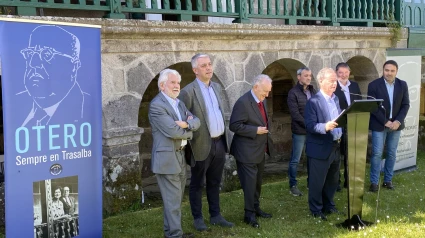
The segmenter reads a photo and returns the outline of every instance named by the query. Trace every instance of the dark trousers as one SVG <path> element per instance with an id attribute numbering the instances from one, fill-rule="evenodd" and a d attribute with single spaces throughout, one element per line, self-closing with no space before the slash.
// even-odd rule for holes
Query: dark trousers
<path id="1" fill-rule="evenodd" d="M 210 217 L 214 217 L 220 214 L 220 210 L 219 197 L 220 187 L 225 160 L 225 143 L 224 136 L 221 136 L 220 139 L 212 140 L 210 151 L 208 157 L 203 161 L 196 161 L 194 167 L 191 167 L 191 178 L 189 196 L 192 214 L 195 219 L 202 218 L 202 192 L 204 185 L 204 177 L 206 182 L 206 186 L 207 200 L 208 200 Z"/>
<path id="2" fill-rule="evenodd" d="M 259 163 L 243 163 L 236 161 L 237 166 L 237 170 L 240 181 L 244 194 L 244 204 L 245 216 L 249 217 L 255 214 L 255 209 L 260 206 L 259 198 L 260 198 L 262 182 L 263 172 L 264 170 L 265 158 Z"/>
<path id="3" fill-rule="evenodd" d="M 311 157 L 308 158 L 309 166 L 309 190 L 308 199 L 310 211 L 313 213 L 319 213 L 330 209 L 335 208 L 334 197 L 338 184 L 339 171 L 340 163 L 340 149 L 339 144 L 334 142 L 333 148 L 331 153 L 327 159 L 318 159 Z"/>

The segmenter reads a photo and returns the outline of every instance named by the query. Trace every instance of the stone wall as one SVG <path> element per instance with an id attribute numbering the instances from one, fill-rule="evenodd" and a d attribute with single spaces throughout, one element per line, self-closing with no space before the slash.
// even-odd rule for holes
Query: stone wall
<path id="1" fill-rule="evenodd" d="M 281 26 L 246 24 L 219 24 L 188 22 L 168 22 L 133 20 L 34 17 L 31 19 L 77 23 L 97 24 L 102 26 L 102 62 L 103 152 L 104 208 L 106 213 L 115 213 L 140 200 L 142 177 L 151 177 L 150 166 L 151 137 L 147 116 L 148 101 L 157 93 L 156 78 L 159 72 L 168 67 L 177 69 L 183 76 L 183 85 L 195 79 L 189 63 L 192 56 L 199 51 L 210 54 L 214 63 L 215 74 L 213 80 L 222 85 L 222 97 L 226 103 L 225 116 L 228 120 L 234 103 L 240 96 L 251 88 L 253 78 L 260 73 L 268 73 L 273 79 L 273 94 L 268 99 L 270 116 L 274 123 L 271 133 L 274 135 L 279 154 L 275 161 L 286 159 L 290 152 L 290 118 L 285 108 L 284 95 L 296 81 L 296 69 L 302 66 L 311 67 L 314 77 L 322 67 L 335 67 L 337 63 L 344 61 L 350 64 L 354 80 L 358 81 L 364 93 L 368 82 L 376 78 L 381 74 L 386 55 L 386 48 L 391 46 L 391 32 L 386 28 L 307 26 Z M 399 46 L 406 47 L 406 31 Z"/>

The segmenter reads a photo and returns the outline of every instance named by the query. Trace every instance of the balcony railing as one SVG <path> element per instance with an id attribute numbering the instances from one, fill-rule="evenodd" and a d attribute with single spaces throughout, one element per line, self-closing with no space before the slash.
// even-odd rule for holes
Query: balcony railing
<path id="1" fill-rule="evenodd" d="M 34 237 L 37 238 L 42 238 L 46 237 L 51 238 L 60 238 L 58 237 L 65 238 L 76 237 L 79 233 L 79 217 L 77 216 L 72 216 L 74 217 L 60 219 L 53 222 L 52 230 L 53 231 L 49 233 L 49 227 L 47 223 L 43 223 L 39 225 L 35 225 L 34 228 Z"/>
<path id="2" fill-rule="evenodd" d="M 253 19 L 277 19 L 284 20 L 286 24 L 296 24 L 305 21 L 318 21 L 322 24 L 329 25 L 361 25 L 372 26 L 378 23 L 385 23 L 389 21 L 403 23 L 404 9 L 406 5 L 409 9 L 417 3 L 411 3 L 406 0 L 0 0 L 0 6 L 7 10 L 19 15 L 28 15 L 33 16 L 42 13 L 42 9 L 60 9 L 81 10 L 95 12 L 99 15 L 109 18 L 144 18 L 145 14 L 158 14 L 171 16 L 171 20 L 199 20 L 199 16 L 230 18 L 233 22 L 248 23 Z M 424 5 L 422 2 L 417 5 L 421 6 L 420 11 L 423 15 Z M 407 22 L 416 22 L 416 18 Z M 412 10 L 411 16 L 416 12 Z M 423 18 L 419 21 L 423 24 Z"/>
<path id="3" fill-rule="evenodd" d="M 405 26 L 416 26 L 425 27 L 425 0 L 405 0 L 403 13 L 402 16 L 403 22 Z"/>

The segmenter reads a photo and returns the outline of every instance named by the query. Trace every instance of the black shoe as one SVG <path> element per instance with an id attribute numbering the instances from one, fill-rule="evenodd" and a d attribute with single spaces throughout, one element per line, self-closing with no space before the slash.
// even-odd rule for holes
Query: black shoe
<path id="1" fill-rule="evenodd" d="M 378 185 L 377 184 L 373 184 L 373 182 L 370 186 L 369 191 L 372 192 L 377 192 L 378 190 Z"/>
<path id="2" fill-rule="evenodd" d="M 347 181 L 344 181 L 344 183 L 343 187 L 346 188 L 348 187 L 348 185 Z"/>
<path id="3" fill-rule="evenodd" d="M 185 238 L 194 238 L 195 237 L 193 233 L 185 233 L 180 237 Z M 168 237 L 164 235 L 164 238 L 166 238 Z"/>
<path id="4" fill-rule="evenodd" d="M 253 227 L 254 228 L 260 228 L 260 226 L 256 219 L 254 218 L 256 217 L 246 217 L 245 215 L 244 220 L 244 222 Z"/>
<path id="5" fill-rule="evenodd" d="M 193 233 L 184 233 L 182 236 L 182 238 L 191 238 L 195 237 Z"/>
<path id="6" fill-rule="evenodd" d="M 334 214 L 344 215 L 344 214 L 335 208 L 330 208 L 332 209 L 324 210 L 323 213 L 327 215 Z"/>
<path id="7" fill-rule="evenodd" d="M 395 189 L 391 181 L 389 182 L 384 182 L 382 186 L 385 188 L 392 190 L 394 190 Z"/>
<path id="8" fill-rule="evenodd" d="M 272 216 L 272 214 L 267 213 L 263 211 L 259 208 L 254 209 L 256 210 L 255 213 L 257 217 L 267 218 L 271 218 Z"/>
<path id="9" fill-rule="evenodd" d="M 208 229 L 205 223 L 204 222 L 203 218 L 201 217 L 202 218 L 195 219 L 193 224 L 194 224 L 195 229 L 198 231 L 204 231 Z"/>
<path id="10" fill-rule="evenodd" d="M 321 212 L 317 213 L 313 213 L 312 216 L 315 218 L 320 218 L 325 221 L 327 220 L 327 217 Z"/>
<path id="11" fill-rule="evenodd" d="M 234 225 L 234 224 L 225 220 L 225 218 L 220 215 L 215 216 L 217 217 L 211 217 L 210 220 L 210 224 L 214 225 L 218 225 L 224 227 L 233 227 Z"/>

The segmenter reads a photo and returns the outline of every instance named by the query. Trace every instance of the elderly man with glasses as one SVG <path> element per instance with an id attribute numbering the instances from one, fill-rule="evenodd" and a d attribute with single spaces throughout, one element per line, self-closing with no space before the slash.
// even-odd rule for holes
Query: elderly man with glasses
<path id="1" fill-rule="evenodd" d="M 36 27 L 32 32 L 30 36 L 27 48 L 20 50 L 26 62 L 26 68 L 24 76 L 24 80 L 25 90 L 16 94 L 18 96 L 31 97 L 32 101 L 27 107 L 23 106 L 24 112 L 29 111 L 26 115 L 18 119 L 22 121 L 22 126 L 43 126 L 51 124 L 61 124 L 65 122 L 74 123 L 81 121 L 84 117 L 84 97 L 89 95 L 82 91 L 77 81 L 77 72 L 81 66 L 80 57 L 80 41 L 76 36 L 60 27 L 48 25 Z"/>

